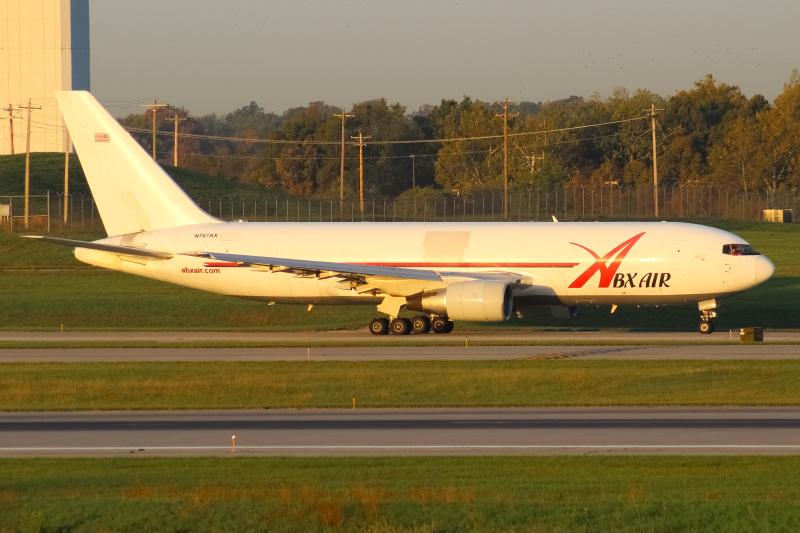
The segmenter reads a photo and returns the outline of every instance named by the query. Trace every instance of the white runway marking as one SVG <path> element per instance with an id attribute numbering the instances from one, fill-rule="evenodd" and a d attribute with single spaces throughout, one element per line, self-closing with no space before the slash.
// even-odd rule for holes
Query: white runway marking
<path id="1" fill-rule="evenodd" d="M 364 446 L 355 445 L 307 446 L 302 445 L 296 446 L 242 446 L 238 449 L 245 450 L 435 450 L 458 449 L 796 449 L 800 450 L 800 445 L 784 445 L 746 444 L 734 445 L 728 444 L 682 445 L 653 445 L 631 444 L 602 445 L 467 445 L 386 445 Z M 45 451 L 115 451 L 138 450 L 168 451 L 173 450 L 230 450 L 231 446 L 115 446 L 111 447 L 0 447 L 0 452 Z"/>

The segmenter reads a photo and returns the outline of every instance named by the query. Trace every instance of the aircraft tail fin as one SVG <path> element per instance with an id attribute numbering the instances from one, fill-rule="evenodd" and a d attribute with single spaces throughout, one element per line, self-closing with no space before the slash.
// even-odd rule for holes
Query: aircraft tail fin
<path id="1" fill-rule="evenodd" d="M 82 165 L 100 215 L 108 235 L 119 235 L 200 223 L 220 222 L 199 208 L 191 199 L 102 106 L 88 91 L 56 91 L 56 96 L 59 106 Z"/>

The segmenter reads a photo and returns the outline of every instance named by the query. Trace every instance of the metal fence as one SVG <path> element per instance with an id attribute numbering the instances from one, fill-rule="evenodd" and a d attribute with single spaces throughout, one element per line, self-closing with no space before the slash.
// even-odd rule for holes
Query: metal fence
<path id="1" fill-rule="evenodd" d="M 196 202 L 211 215 L 224 220 L 311 222 L 316 221 L 356 221 L 397 222 L 502 221 L 504 196 L 502 192 L 481 195 L 451 196 L 427 199 L 395 199 L 389 198 L 365 199 L 362 210 L 359 200 L 346 200 L 342 204 L 337 200 L 303 199 L 284 197 L 256 197 L 232 196 L 195 198 Z M 518 191 L 509 194 L 509 221 L 537 221 L 557 219 L 566 221 L 607 220 L 639 220 L 654 219 L 655 190 L 651 187 L 572 187 Z M 747 220 L 761 220 L 764 209 L 797 209 L 800 199 L 794 190 L 754 193 L 722 188 L 665 186 L 658 188 L 658 219 L 723 218 Z"/>
<path id="2" fill-rule="evenodd" d="M 369 198 L 362 204 L 356 200 L 301 199 L 283 196 L 226 196 L 193 198 L 199 206 L 213 216 L 226 221 L 277 222 L 364 221 L 389 222 L 483 222 L 503 220 L 503 193 L 497 192 L 480 195 L 448 196 L 425 199 Z M 561 221 L 624 220 L 654 220 L 654 187 L 572 187 L 531 189 L 509 193 L 509 221 L 548 221 L 555 217 Z M 663 186 L 658 188 L 658 219 L 681 219 L 720 218 L 746 220 L 761 220 L 764 209 L 792 209 L 797 213 L 799 197 L 794 190 L 771 191 L 756 193 L 724 188 Z M 64 218 L 64 195 L 49 194 L 30 197 L 29 227 L 42 231 L 82 231 L 101 230 L 102 226 L 93 198 L 88 195 L 68 195 L 66 208 L 68 216 Z M 21 231 L 23 227 L 24 200 L 22 196 L 0 196 L 0 204 L 11 204 L 12 218 L 1 222 L 6 230 Z"/>

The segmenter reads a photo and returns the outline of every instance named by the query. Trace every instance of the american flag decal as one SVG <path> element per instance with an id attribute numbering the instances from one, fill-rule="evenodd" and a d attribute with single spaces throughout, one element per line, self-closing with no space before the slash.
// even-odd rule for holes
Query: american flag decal
<path id="1" fill-rule="evenodd" d="M 106 143 L 110 142 L 110 134 L 106 133 L 95 133 L 94 138 L 95 143 L 100 142 L 106 142 Z"/>

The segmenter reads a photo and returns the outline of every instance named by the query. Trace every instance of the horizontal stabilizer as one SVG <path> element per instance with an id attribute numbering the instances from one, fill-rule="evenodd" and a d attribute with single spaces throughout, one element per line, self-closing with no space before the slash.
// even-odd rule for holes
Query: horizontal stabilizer
<path id="1" fill-rule="evenodd" d="M 146 257 L 157 259 L 171 259 L 175 255 L 168 252 L 156 251 L 140 248 L 106 244 L 45 236 L 24 236 L 27 238 L 39 239 L 50 243 L 77 248 L 84 248 L 126 255 Z"/>

